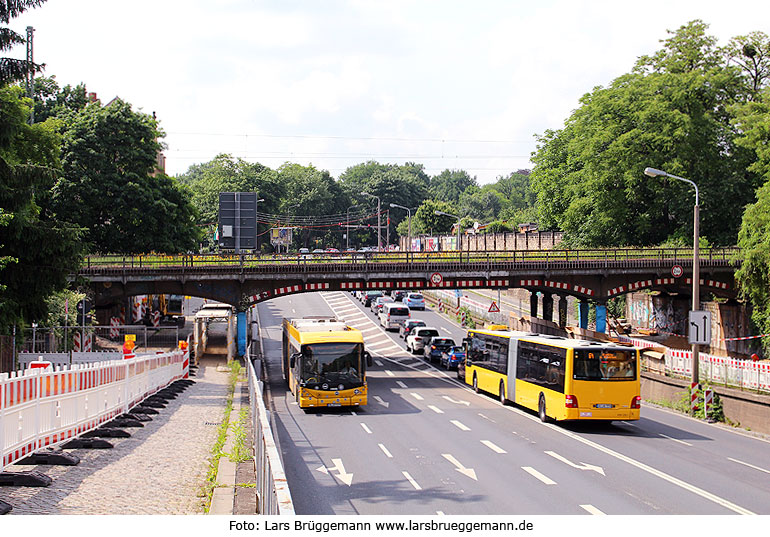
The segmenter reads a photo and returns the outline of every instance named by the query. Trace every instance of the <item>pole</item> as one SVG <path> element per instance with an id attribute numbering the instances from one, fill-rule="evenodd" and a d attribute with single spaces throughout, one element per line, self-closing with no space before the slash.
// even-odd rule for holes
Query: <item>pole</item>
<path id="1" fill-rule="evenodd" d="M 412 246 L 411 241 L 412 237 L 411 216 L 411 210 L 407 208 L 408 216 L 408 241 L 407 250 L 410 251 L 412 250 Z"/>
<path id="2" fill-rule="evenodd" d="M 387 210 L 386 229 L 386 251 L 389 247 L 389 238 L 390 224 L 389 209 Z"/>
<path id="3" fill-rule="evenodd" d="M 346 249 L 349 249 L 349 240 L 350 230 L 349 213 L 350 207 L 349 206 L 346 212 L 346 224 L 345 228 L 346 232 Z"/>
<path id="4" fill-rule="evenodd" d="M 699 201 L 697 198 L 697 188 L 696 190 L 696 203 L 694 207 L 694 238 L 692 275 L 693 273 L 692 292 L 692 307 L 693 311 L 699 311 L 699 231 Z M 693 383 L 699 383 L 699 345 L 693 343 L 692 348 L 693 365 L 692 378 Z"/>
<path id="5" fill-rule="evenodd" d="M 458 251 L 461 251 L 460 244 L 460 218 L 458 215 L 457 226 L 457 243 L 456 247 Z"/>
<path id="6" fill-rule="evenodd" d="M 379 196 L 376 196 L 378 201 L 377 202 L 378 222 L 377 227 L 378 247 L 378 251 L 381 251 L 382 246 L 381 243 L 381 201 Z"/>

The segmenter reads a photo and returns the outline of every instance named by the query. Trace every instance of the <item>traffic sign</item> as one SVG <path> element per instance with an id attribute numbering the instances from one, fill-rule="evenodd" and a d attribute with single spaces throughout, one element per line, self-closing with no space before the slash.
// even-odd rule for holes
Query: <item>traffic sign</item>
<path id="1" fill-rule="evenodd" d="M 671 269 L 671 273 L 673 277 L 677 278 L 682 276 L 683 272 L 683 267 L 680 265 L 673 265 Z"/>
<path id="2" fill-rule="evenodd" d="M 437 272 L 433 272 L 435 273 L 431 274 L 430 279 L 431 283 L 436 286 L 441 285 L 443 278 L 441 274 Z"/>
<path id="3" fill-rule="evenodd" d="M 492 301 L 492 302 L 489 308 L 488 312 L 493 313 L 499 313 L 500 311 L 500 309 L 495 301 Z"/>
<path id="4" fill-rule="evenodd" d="M 712 319 L 711 312 L 707 311 L 690 311 L 688 319 L 688 342 L 693 345 L 709 345 L 711 342 L 711 323 Z"/>

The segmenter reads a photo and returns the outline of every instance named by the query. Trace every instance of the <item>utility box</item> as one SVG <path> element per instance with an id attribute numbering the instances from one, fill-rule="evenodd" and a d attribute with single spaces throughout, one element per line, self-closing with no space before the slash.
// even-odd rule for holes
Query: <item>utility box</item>
<path id="1" fill-rule="evenodd" d="M 218 247 L 224 250 L 234 250 L 236 254 L 244 250 L 255 250 L 257 246 L 257 193 L 251 192 L 234 193 L 230 192 L 219 193 Z"/>

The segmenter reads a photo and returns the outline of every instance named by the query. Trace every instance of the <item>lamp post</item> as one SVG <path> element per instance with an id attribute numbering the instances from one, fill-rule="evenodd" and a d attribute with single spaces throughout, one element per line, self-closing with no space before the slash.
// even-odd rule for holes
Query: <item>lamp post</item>
<path id="1" fill-rule="evenodd" d="M 697 185 L 693 181 L 653 168 L 647 167 L 643 172 L 650 177 L 667 177 L 679 180 L 688 183 L 694 187 L 695 191 L 695 202 L 693 216 L 694 227 L 693 236 L 694 243 L 693 248 L 692 287 L 692 311 L 699 311 L 699 203 L 699 191 Z M 699 344 L 692 344 L 693 365 L 692 378 L 692 383 L 698 384 L 699 380 Z"/>
<path id="2" fill-rule="evenodd" d="M 260 251 L 259 247 L 258 218 L 258 213 L 257 209 L 258 207 L 258 203 L 266 200 L 260 198 L 255 201 L 255 250 L 258 254 Z M 257 195 L 258 197 L 258 192 Z"/>
<path id="3" fill-rule="evenodd" d="M 287 207 L 286 212 L 286 225 L 288 229 L 289 225 L 289 213 L 291 209 L 295 209 L 301 205 L 301 203 L 296 203 L 298 204 L 291 205 Z M 286 252 L 288 255 L 289 251 L 289 245 L 287 241 L 286 248 Z"/>
<path id="4" fill-rule="evenodd" d="M 443 215 L 452 217 L 457 219 L 457 244 L 456 246 L 458 251 L 461 251 L 460 242 L 460 222 L 461 218 L 459 216 L 444 212 L 443 211 L 435 210 L 434 213 L 436 215 Z"/>
<path id="5" fill-rule="evenodd" d="M 374 195 L 367 192 L 362 192 L 363 195 L 375 198 L 377 199 L 377 231 L 378 247 L 378 251 L 381 251 L 381 200 L 379 196 Z"/>
<path id="6" fill-rule="evenodd" d="M 345 225 L 346 233 L 346 249 L 349 249 L 349 241 L 350 229 L 349 212 L 349 210 L 356 206 L 349 206 L 346 212 L 346 227 Z"/>
<path id="7" fill-rule="evenodd" d="M 408 214 L 408 239 L 407 250 L 411 252 L 411 238 L 412 234 L 411 221 L 411 209 L 404 206 L 393 203 L 389 203 L 391 208 L 400 208 L 406 210 Z"/>

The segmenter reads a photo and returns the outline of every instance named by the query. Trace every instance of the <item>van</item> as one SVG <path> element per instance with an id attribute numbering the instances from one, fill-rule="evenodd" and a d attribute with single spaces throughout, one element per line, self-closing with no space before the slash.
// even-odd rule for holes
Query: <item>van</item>
<path id="1" fill-rule="evenodd" d="M 384 303 L 379 314 L 380 323 L 387 330 L 394 329 L 399 330 L 401 324 L 410 318 L 410 311 L 408 307 L 400 303 L 392 303 Z"/>

